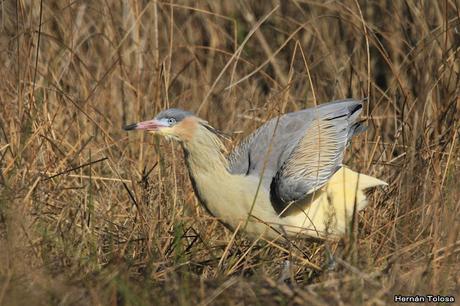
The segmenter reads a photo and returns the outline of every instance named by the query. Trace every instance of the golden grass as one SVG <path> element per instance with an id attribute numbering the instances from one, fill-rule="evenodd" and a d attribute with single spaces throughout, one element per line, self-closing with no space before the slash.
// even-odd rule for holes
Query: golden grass
<path id="1" fill-rule="evenodd" d="M 1 62 L 0 97 L 0 305 L 76 305 L 245 304 L 378 305 L 392 302 L 394 294 L 432 294 L 455 295 L 460 300 L 459 174 L 460 66 L 459 1 L 281 1 L 197 1 L 35 1 L 2 1 L 0 39 Z M 129 135 L 120 129 L 124 123 L 149 118 L 170 105 L 194 111 L 237 141 L 272 116 L 343 97 L 369 97 L 364 116 L 368 121 L 369 131 L 355 139 L 347 154 L 346 165 L 389 182 L 389 187 L 372 191 L 369 205 L 349 235 L 338 243 L 320 243 L 302 240 L 295 241 L 295 247 L 275 242 L 249 241 L 228 231 L 200 208 L 193 194 L 178 146 L 140 133 Z M 324 267 L 327 248 L 337 257 L 334 270 L 313 271 L 305 259 Z M 285 259 L 292 261 L 291 282 L 278 283 Z"/>

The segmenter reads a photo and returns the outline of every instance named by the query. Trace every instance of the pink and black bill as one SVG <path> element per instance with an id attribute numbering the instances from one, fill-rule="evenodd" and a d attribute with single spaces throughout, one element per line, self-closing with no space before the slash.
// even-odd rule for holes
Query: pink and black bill
<path id="1" fill-rule="evenodd" d="M 156 131 L 160 129 L 161 128 L 166 127 L 169 125 L 159 120 L 153 119 L 151 120 L 145 121 L 137 123 L 130 124 L 123 127 L 123 129 L 127 131 L 134 130 L 139 130 Z"/>
<path id="2" fill-rule="evenodd" d="M 136 129 L 138 124 L 137 123 L 133 123 L 131 124 L 125 125 L 123 128 L 123 130 L 127 131 L 134 130 Z"/>

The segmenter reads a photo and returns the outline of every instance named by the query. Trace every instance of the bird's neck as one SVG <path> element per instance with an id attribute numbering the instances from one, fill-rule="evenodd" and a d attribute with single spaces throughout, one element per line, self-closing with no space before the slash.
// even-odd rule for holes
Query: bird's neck
<path id="1" fill-rule="evenodd" d="M 186 156 L 187 165 L 192 175 L 197 171 L 204 172 L 224 174 L 228 174 L 228 165 L 227 160 L 224 154 L 225 148 L 223 144 L 217 135 L 203 126 L 200 126 L 196 131 L 193 139 L 186 142 L 183 145 Z"/>
<path id="2" fill-rule="evenodd" d="M 244 213 L 245 209 L 239 209 L 231 210 L 232 203 L 243 203 L 237 190 L 239 186 L 234 181 L 235 177 L 229 173 L 227 161 L 223 153 L 224 148 L 222 143 L 216 134 L 204 127 L 200 127 L 199 131 L 195 131 L 193 139 L 183 143 L 186 161 L 192 186 L 196 196 L 205 209 L 213 216 L 218 218 L 222 222 L 229 228 L 236 228 L 237 224 L 236 222 L 241 219 L 240 216 L 233 216 L 232 212 Z"/>

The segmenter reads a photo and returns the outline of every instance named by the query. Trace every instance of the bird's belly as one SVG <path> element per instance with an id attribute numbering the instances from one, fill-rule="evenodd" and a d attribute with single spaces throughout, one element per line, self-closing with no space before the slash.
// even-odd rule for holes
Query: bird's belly
<path id="1" fill-rule="evenodd" d="M 257 192 L 258 180 L 254 178 L 245 176 L 233 176 L 224 178 L 212 178 L 205 175 L 196 175 L 195 178 L 202 203 L 211 214 L 220 220 L 220 221 L 234 230 L 238 228 L 245 231 L 253 236 L 263 235 L 266 231 L 271 231 L 269 224 L 275 222 L 278 218 L 270 202 L 269 192 L 261 186 Z"/>
<path id="2" fill-rule="evenodd" d="M 334 238 L 344 234 L 351 219 L 355 201 L 359 212 L 366 204 L 365 197 L 361 190 L 356 187 L 357 182 L 350 172 L 345 185 L 341 177 L 343 171 L 339 171 L 325 187 L 317 191 L 318 195 L 314 200 L 308 203 L 303 203 L 298 212 L 282 217 L 278 215 L 271 204 L 269 191 L 261 185 L 258 191 L 259 182 L 258 178 L 249 176 L 211 177 L 204 175 L 196 175 L 196 182 L 199 187 L 198 192 L 203 203 L 211 214 L 233 230 L 238 229 L 245 232 L 254 238 L 264 237 L 270 239 L 276 238 L 281 235 L 292 236 L 300 235 L 321 238 Z"/>
<path id="3" fill-rule="evenodd" d="M 231 179 L 225 178 L 209 177 L 205 175 L 197 175 L 195 178 L 198 189 L 199 197 L 202 203 L 211 214 L 228 227 L 234 230 L 243 231 L 253 238 L 261 238 L 274 239 L 281 235 L 288 236 L 293 236 L 300 233 L 310 236 L 320 237 L 321 233 L 324 229 L 324 223 L 316 222 L 312 222 L 324 219 L 324 210 L 318 208 L 314 205 L 306 209 L 293 214 L 288 217 L 280 217 L 276 212 L 271 204 L 269 191 L 261 185 L 258 191 L 259 180 L 255 177 L 245 176 L 232 176 Z"/>

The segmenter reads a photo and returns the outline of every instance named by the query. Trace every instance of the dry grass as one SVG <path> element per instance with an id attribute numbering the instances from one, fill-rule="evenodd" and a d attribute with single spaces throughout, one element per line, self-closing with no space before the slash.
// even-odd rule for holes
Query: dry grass
<path id="1" fill-rule="evenodd" d="M 394 294 L 439 294 L 460 296 L 460 202 L 460 138 L 460 6 L 458 0 L 434 1 L 333 1 L 305 0 L 252 2 L 248 1 L 97 1 L 1 1 L 0 78 L 0 304 L 12 305 L 137 304 L 224 305 L 296 304 L 377 305 L 391 302 Z M 194 111 L 237 140 L 271 116 L 344 97 L 369 97 L 365 116 L 371 129 L 355 140 L 347 154 L 346 165 L 388 181 L 389 188 L 372 191 L 371 200 L 354 231 L 340 242 L 323 244 L 299 240 L 295 247 L 261 241 L 254 243 L 225 229 L 200 208 L 193 194 L 178 146 L 140 133 L 128 135 L 120 129 L 124 123 L 149 118 L 165 107 L 175 106 Z M 305 262 L 307 257 L 318 266 L 324 265 L 326 247 L 333 251 L 338 263 L 333 271 L 313 272 Z M 291 283 L 278 283 L 284 259 L 292 260 Z"/>

